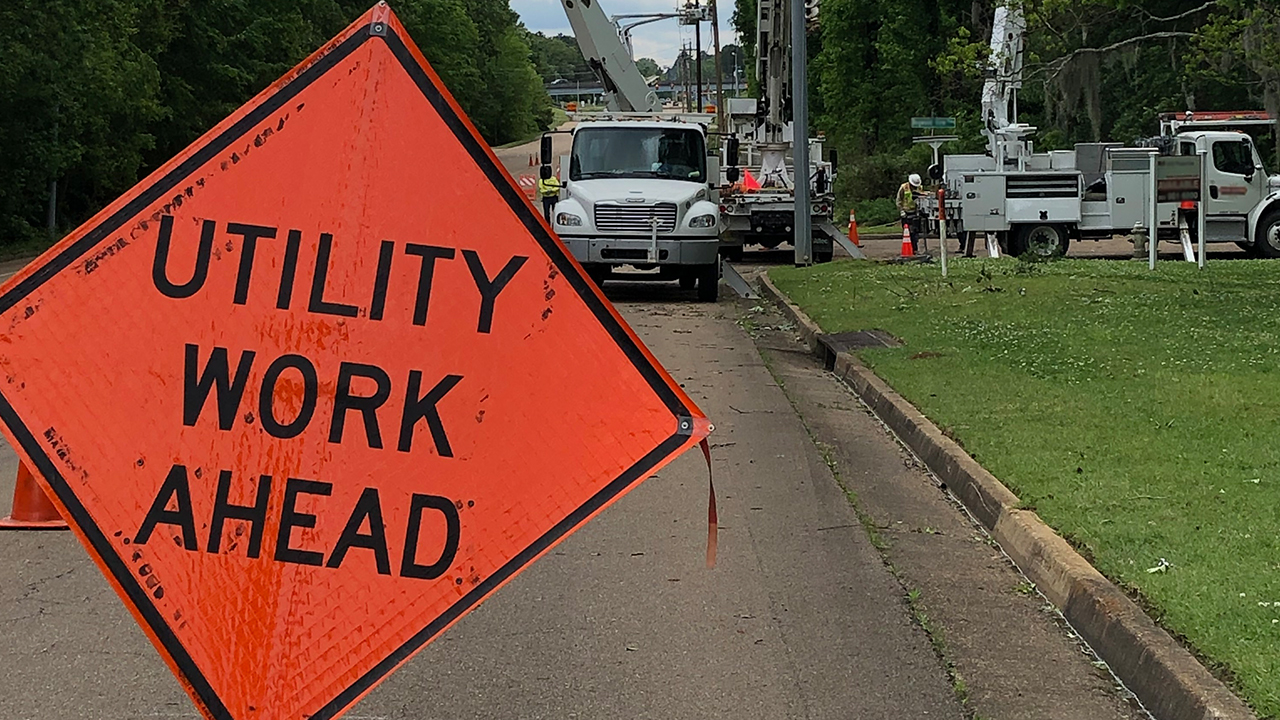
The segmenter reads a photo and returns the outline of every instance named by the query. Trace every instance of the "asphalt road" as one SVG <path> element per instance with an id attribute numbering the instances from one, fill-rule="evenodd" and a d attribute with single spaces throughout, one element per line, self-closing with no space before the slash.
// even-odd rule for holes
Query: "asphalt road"
<path id="1" fill-rule="evenodd" d="M 716 422 L 714 466 L 720 497 L 720 563 L 714 571 L 704 568 L 708 471 L 697 452 L 682 457 L 568 540 L 419 655 L 356 708 L 356 718 L 739 718 L 962 717 L 960 706 L 923 630 L 912 621 L 899 586 L 871 544 L 821 456 L 729 307 L 680 301 L 622 304 L 623 312 L 664 364 Z M 0 533 L 0 690 L 0 717 L 11 719 L 195 717 L 178 686 L 71 534 Z M 5 447 L 0 463 L 0 497 L 9 497 L 15 469 L 12 453 Z"/>

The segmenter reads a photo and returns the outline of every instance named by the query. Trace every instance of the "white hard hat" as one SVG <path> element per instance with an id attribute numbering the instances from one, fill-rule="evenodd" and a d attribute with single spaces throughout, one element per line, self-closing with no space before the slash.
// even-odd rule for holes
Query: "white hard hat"
<path id="1" fill-rule="evenodd" d="M 909 181 L 910 185 L 917 187 L 921 187 L 922 181 L 920 175 L 912 173 L 909 177 Z"/>

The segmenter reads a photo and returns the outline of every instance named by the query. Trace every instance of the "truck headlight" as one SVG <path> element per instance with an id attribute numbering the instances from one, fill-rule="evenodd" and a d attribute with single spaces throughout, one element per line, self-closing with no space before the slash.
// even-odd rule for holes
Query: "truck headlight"
<path id="1" fill-rule="evenodd" d="M 555 222 L 558 225 L 570 227 L 579 227 L 583 225 L 582 218 L 574 214 L 562 212 L 557 214 Z"/>
<path id="2" fill-rule="evenodd" d="M 717 223 L 716 216 L 711 214 L 704 214 L 692 218 L 689 223 L 691 228 L 707 228 L 715 226 Z"/>

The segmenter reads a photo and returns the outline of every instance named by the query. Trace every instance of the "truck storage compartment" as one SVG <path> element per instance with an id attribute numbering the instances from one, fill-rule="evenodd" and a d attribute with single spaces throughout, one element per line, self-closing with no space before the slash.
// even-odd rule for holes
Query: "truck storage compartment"
<path id="1" fill-rule="evenodd" d="M 1007 176 L 1007 219 L 1010 224 L 1032 223 L 1077 223 L 1080 219 L 1080 175 L 1074 172 L 1062 173 L 1022 174 Z"/>
<path id="2" fill-rule="evenodd" d="M 975 232 L 995 232 L 1008 230 L 1008 222 L 1004 215 L 1005 193 L 1005 174 L 972 174 L 963 176 L 963 180 L 960 186 L 960 194 L 962 201 L 962 221 L 966 231 Z"/>

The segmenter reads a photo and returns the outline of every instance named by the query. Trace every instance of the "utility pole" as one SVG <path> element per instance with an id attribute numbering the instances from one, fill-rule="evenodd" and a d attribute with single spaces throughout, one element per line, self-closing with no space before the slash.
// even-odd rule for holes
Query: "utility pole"
<path id="1" fill-rule="evenodd" d="M 56 240 L 57 220 L 57 210 L 58 170 L 55 165 L 49 184 L 46 220 L 48 236 L 50 240 Z M 60 102 L 55 102 L 54 110 L 53 134 L 55 153 L 55 157 L 60 156 L 59 135 Z"/>
<path id="2" fill-rule="evenodd" d="M 691 89 L 693 69 L 690 63 L 691 58 L 689 44 L 685 43 L 682 48 L 684 60 L 684 76 L 685 106 L 686 112 L 692 113 L 694 106 Z"/>
<path id="3" fill-rule="evenodd" d="M 699 15 L 695 23 L 695 42 L 696 82 L 697 98 L 694 111 L 699 113 L 703 111 L 704 107 L 703 102 L 703 79 L 701 35 L 701 20 Z M 701 11 L 699 3 L 695 2 L 695 12 Z"/>
<path id="4" fill-rule="evenodd" d="M 711 22 L 713 35 L 716 87 L 717 129 L 722 132 L 727 131 L 724 99 L 723 76 L 721 60 L 721 49 L 719 35 L 717 0 L 709 0 Z"/>
<path id="5" fill-rule="evenodd" d="M 807 77 L 807 49 L 806 0 L 791 0 L 792 78 L 792 96 L 793 152 L 795 256 L 795 266 L 807 266 L 812 264 L 812 246 L 809 173 L 809 119 Z"/>

